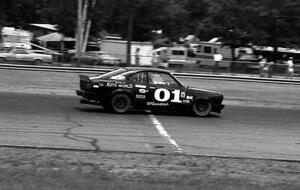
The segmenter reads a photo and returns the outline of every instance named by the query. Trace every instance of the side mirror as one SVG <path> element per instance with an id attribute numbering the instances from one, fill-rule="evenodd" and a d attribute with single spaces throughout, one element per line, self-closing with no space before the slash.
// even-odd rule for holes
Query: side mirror
<path id="1" fill-rule="evenodd" d="M 187 84 L 186 88 L 189 89 L 190 88 Z"/>

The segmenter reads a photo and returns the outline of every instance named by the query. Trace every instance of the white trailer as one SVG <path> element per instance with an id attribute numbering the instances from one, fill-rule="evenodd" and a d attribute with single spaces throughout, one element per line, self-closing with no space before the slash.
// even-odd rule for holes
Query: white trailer
<path id="1" fill-rule="evenodd" d="M 150 42 L 138 42 L 132 41 L 131 44 L 131 61 L 130 65 L 139 66 L 151 66 L 152 64 L 152 60 L 153 44 Z M 109 53 L 113 56 L 119 58 L 120 58 L 123 63 L 126 63 L 127 55 L 127 41 L 121 40 L 103 40 L 100 45 L 101 51 L 104 51 Z M 136 62 L 139 60 L 139 63 Z M 137 49 L 139 49 L 138 53 Z"/>
<path id="2" fill-rule="evenodd" d="M 1 44 L 0 45 L 5 48 L 20 48 L 31 49 L 30 41 L 32 40 L 32 36 L 33 36 L 31 32 L 23 30 L 12 28 L 14 27 L 3 27 L 2 30 L 2 37 L 3 43 Z"/>

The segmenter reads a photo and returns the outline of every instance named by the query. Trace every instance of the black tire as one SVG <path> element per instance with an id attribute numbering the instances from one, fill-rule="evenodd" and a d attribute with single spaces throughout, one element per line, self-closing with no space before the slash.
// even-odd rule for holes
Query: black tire
<path id="1" fill-rule="evenodd" d="M 95 66 L 100 64 L 98 62 L 95 58 L 92 62 L 92 65 L 96 65 Z"/>
<path id="2" fill-rule="evenodd" d="M 36 65 L 40 65 L 44 62 L 40 59 L 36 59 L 35 61 L 34 59 L 34 64 Z"/>
<path id="3" fill-rule="evenodd" d="M 212 109 L 212 104 L 209 102 L 205 100 L 197 100 L 193 103 L 192 107 L 193 113 L 197 116 L 203 117 L 207 116 L 211 111 Z"/>
<path id="4" fill-rule="evenodd" d="M 3 57 L 0 58 L 0 63 L 4 63 L 7 62 L 7 59 Z"/>
<path id="5" fill-rule="evenodd" d="M 111 108 L 113 112 L 118 113 L 125 113 L 130 109 L 132 102 L 129 96 L 125 94 L 117 94 L 112 98 L 111 103 Z"/>

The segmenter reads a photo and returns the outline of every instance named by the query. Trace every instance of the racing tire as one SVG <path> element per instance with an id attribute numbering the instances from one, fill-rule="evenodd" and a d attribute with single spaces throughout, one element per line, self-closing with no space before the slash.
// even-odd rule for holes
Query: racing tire
<path id="1" fill-rule="evenodd" d="M 211 111 L 212 109 L 212 104 L 210 102 L 203 100 L 197 100 L 193 103 L 192 108 L 193 112 L 196 116 L 203 117 L 207 116 Z"/>
<path id="2" fill-rule="evenodd" d="M 7 59 L 3 57 L 0 58 L 0 63 L 4 63 L 7 62 Z"/>
<path id="3" fill-rule="evenodd" d="M 117 94 L 112 98 L 111 103 L 111 110 L 116 113 L 126 113 L 130 108 L 132 104 L 131 98 L 128 95 L 124 94 Z"/>

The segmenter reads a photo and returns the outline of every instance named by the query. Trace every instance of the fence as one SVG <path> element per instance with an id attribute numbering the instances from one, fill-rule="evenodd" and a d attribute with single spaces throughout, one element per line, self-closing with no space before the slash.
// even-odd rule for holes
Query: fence
<path id="1" fill-rule="evenodd" d="M 130 66 L 146 66 L 161 67 L 173 70 L 180 72 L 205 72 L 212 73 L 215 68 L 215 64 L 212 59 L 188 58 L 184 59 L 181 57 L 163 62 L 158 61 L 157 57 L 147 56 L 140 56 L 140 58 L 146 57 L 152 59 L 152 64 L 147 63 L 147 64 L 140 63 L 139 65 L 135 64 L 131 65 Z M 259 63 L 256 61 L 237 61 L 223 60 L 219 65 L 219 69 L 220 73 L 241 73 L 259 75 L 260 69 Z M 89 58 L 92 60 L 87 60 L 79 62 L 72 59 L 72 55 L 66 53 L 58 56 L 66 56 L 66 58 L 62 57 L 55 62 L 54 65 L 66 63 L 75 66 L 86 67 L 95 66 L 93 63 L 93 58 Z M 287 76 L 287 65 L 280 63 L 275 63 L 270 66 L 271 77 L 273 75 Z M 294 76 L 300 76 L 300 64 L 295 64 L 294 69 Z M 123 62 L 121 66 L 129 66 L 129 65 Z M 120 55 L 117 54 L 111 55 L 116 58 Z M 101 66 L 101 65 L 96 65 L 96 67 Z M 23 62 L 18 61 L 19 64 Z M 134 57 L 135 55 L 131 55 Z"/>

